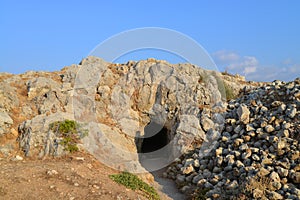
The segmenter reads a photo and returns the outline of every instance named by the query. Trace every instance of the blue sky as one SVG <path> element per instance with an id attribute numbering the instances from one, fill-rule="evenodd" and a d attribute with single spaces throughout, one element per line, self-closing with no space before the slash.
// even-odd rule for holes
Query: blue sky
<path id="1" fill-rule="evenodd" d="M 146 27 L 161 27 L 176 30 L 192 38 L 205 48 L 215 61 L 220 71 L 226 70 L 233 73 L 239 73 L 246 76 L 248 80 L 271 81 L 275 79 L 291 80 L 300 75 L 300 1 L 295 0 L 285 1 L 235 1 L 231 0 L 225 1 L 160 1 L 156 0 L 150 1 L 60 1 L 25 1 L 4 0 L 0 1 L 0 72 L 21 73 L 30 70 L 40 70 L 51 71 L 58 70 L 65 66 L 79 63 L 81 59 L 87 56 L 97 45 L 113 35 L 130 29 Z M 171 62 L 177 62 L 171 55 L 149 52 L 149 57 L 165 58 Z M 133 59 L 144 59 L 147 53 L 133 54 Z"/>

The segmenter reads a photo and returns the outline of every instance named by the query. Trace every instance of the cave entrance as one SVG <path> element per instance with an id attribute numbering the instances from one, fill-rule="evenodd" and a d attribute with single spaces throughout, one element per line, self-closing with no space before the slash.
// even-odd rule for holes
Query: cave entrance
<path id="1" fill-rule="evenodd" d="M 152 123 L 148 125 L 144 128 L 145 137 L 142 142 L 141 147 L 141 153 L 147 153 L 156 151 L 162 148 L 168 144 L 169 142 L 168 129 L 164 127 L 160 130 L 157 128 L 161 128 L 161 126 L 155 123 Z"/>
<path id="2" fill-rule="evenodd" d="M 138 153 L 147 154 L 158 151 L 167 145 L 168 145 L 171 139 L 170 132 L 167 128 L 161 125 L 154 122 L 150 122 L 149 124 L 145 126 L 144 130 L 144 134 L 143 136 L 137 135 L 136 140 L 137 149 Z"/>
<path id="3" fill-rule="evenodd" d="M 150 172 L 160 169 L 168 165 L 171 158 L 173 158 L 171 151 L 172 150 L 171 131 L 162 125 L 158 124 L 154 122 L 150 122 L 144 129 L 144 136 L 142 137 L 136 136 L 136 142 L 139 160 L 139 161 L 144 168 Z"/>

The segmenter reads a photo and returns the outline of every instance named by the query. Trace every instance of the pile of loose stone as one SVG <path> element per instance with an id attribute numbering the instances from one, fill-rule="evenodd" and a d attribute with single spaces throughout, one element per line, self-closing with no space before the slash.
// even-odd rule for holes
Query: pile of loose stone
<path id="1" fill-rule="evenodd" d="M 291 82 L 274 81 L 268 85 L 258 88 L 249 90 L 245 89 L 244 94 L 237 99 L 228 102 L 227 111 L 223 114 L 225 123 L 223 128 L 220 132 L 220 136 L 214 144 L 215 145 L 212 151 L 206 155 L 202 155 L 201 149 L 196 149 L 192 152 L 183 156 L 170 166 L 164 175 L 175 180 L 182 192 L 189 192 L 193 191 L 195 195 L 205 192 L 208 199 L 300 199 L 300 83 L 300 77 Z"/>

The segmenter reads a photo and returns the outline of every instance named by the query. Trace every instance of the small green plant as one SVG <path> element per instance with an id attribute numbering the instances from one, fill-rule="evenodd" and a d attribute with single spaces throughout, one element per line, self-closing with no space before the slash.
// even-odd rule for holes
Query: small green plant
<path id="1" fill-rule="evenodd" d="M 58 121 L 51 124 L 50 124 L 49 128 L 56 133 L 57 136 L 63 138 L 60 143 L 64 148 L 65 151 L 69 151 L 71 153 L 75 152 L 79 150 L 77 145 L 83 137 L 87 136 L 88 135 L 88 131 L 87 130 L 82 128 L 82 126 L 75 121 L 73 120 L 65 120 L 63 121 Z"/>
<path id="2" fill-rule="evenodd" d="M 225 93 L 227 101 L 231 101 L 229 100 L 234 99 L 238 96 L 235 94 L 234 93 L 234 92 L 232 88 L 228 85 L 225 83 L 224 84 Z"/>
<path id="3" fill-rule="evenodd" d="M 146 183 L 140 179 L 135 175 L 128 172 L 123 172 L 120 174 L 109 175 L 110 178 L 114 181 L 125 186 L 125 187 L 129 188 L 133 190 L 139 190 L 145 193 L 147 197 L 148 198 L 154 200 L 158 200 L 160 199 L 158 194 L 154 188 L 150 186 Z"/>
<path id="4" fill-rule="evenodd" d="M 218 89 L 220 92 L 222 99 L 226 99 L 224 98 L 227 97 L 225 85 L 224 81 L 218 76 L 216 74 L 215 76 L 217 83 Z"/>
<path id="5" fill-rule="evenodd" d="M 216 80 L 216 86 L 218 87 L 218 91 L 219 91 L 223 100 L 225 100 L 225 97 L 227 98 L 226 100 L 228 100 L 227 96 L 228 98 L 227 92 L 231 93 L 230 92 L 229 89 L 233 90 L 232 89 L 228 87 L 220 76 L 215 72 L 213 71 L 208 74 L 204 73 L 205 74 L 201 77 L 203 82 L 207 83 L 212 82 L 210 83 L 215 83 Z M 233 94 L 234 93 L 230 94 L 229 95 L 229 96 Z M 232 90 L 231 92 L 233 92 Z M 226 91 L 227 90 L 229 91 Z"/>

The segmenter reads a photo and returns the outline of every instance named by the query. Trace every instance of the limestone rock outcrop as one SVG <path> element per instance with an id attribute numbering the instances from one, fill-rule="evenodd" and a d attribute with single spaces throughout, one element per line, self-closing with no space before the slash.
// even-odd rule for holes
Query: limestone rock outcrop
<path id="1" fill-rule="evenodd" d="M 134 138 L 138 132 L 143 135 L 143 128 L 151 122 L 158 123 L 170 130 L 170 139 L 175 138 L 185 146 L 181 133 L 177 135 L 175 127 L 180 127 L 180 132 L 187 134 L 191 133 L 193 137 L 197 134 L 203 137 L 204 133 L 197 117 L 202 111 L 204 107 L 211 107 L 224 100 L 224 92 L 219 80 L 227 79 L 225 75 L 211 71 L 207 71 L 191 64 L 182 64 L 172 65 L 164 61 L 159 61 L 152 59 L 137 62 L 131 61 L 125 64 L 112 64 L 95 57 L 87 57 L 78 65 L 73 65 L 58 72 L 29 72 L 19 75 L 1 74 L 0 107 L 2 111 L 2 123 L 1 128 L 12 125 L 13 129 L 24 133 L 31 126 L 30 144 L 25 147 L 21 141 L 21 148 L 28 149 L 29 145 L 31 150 L 25 150 L 29 154 L 32 150 L 32 155 L 36 155 L 35 149 L 41 148 L 47 139 L 47 128 L 52 121 L 68 118 L 74 119 L 74 115 L 79 121 L 83 117 L 85 121 L 92 120 L 110 127 L 114 126 L 119 135 L 128 135 Z M 92 115 L 83 114 L 90 102 L 95 108 Z M 238 90 L 245 86 L 246 84 L 239 84 Z M 81 94 L 81 99 L 76 98 Z M 7 133 L 11 132 L 8 128 Z M 132 145 L 131 150 L 135 149 Z"/>

